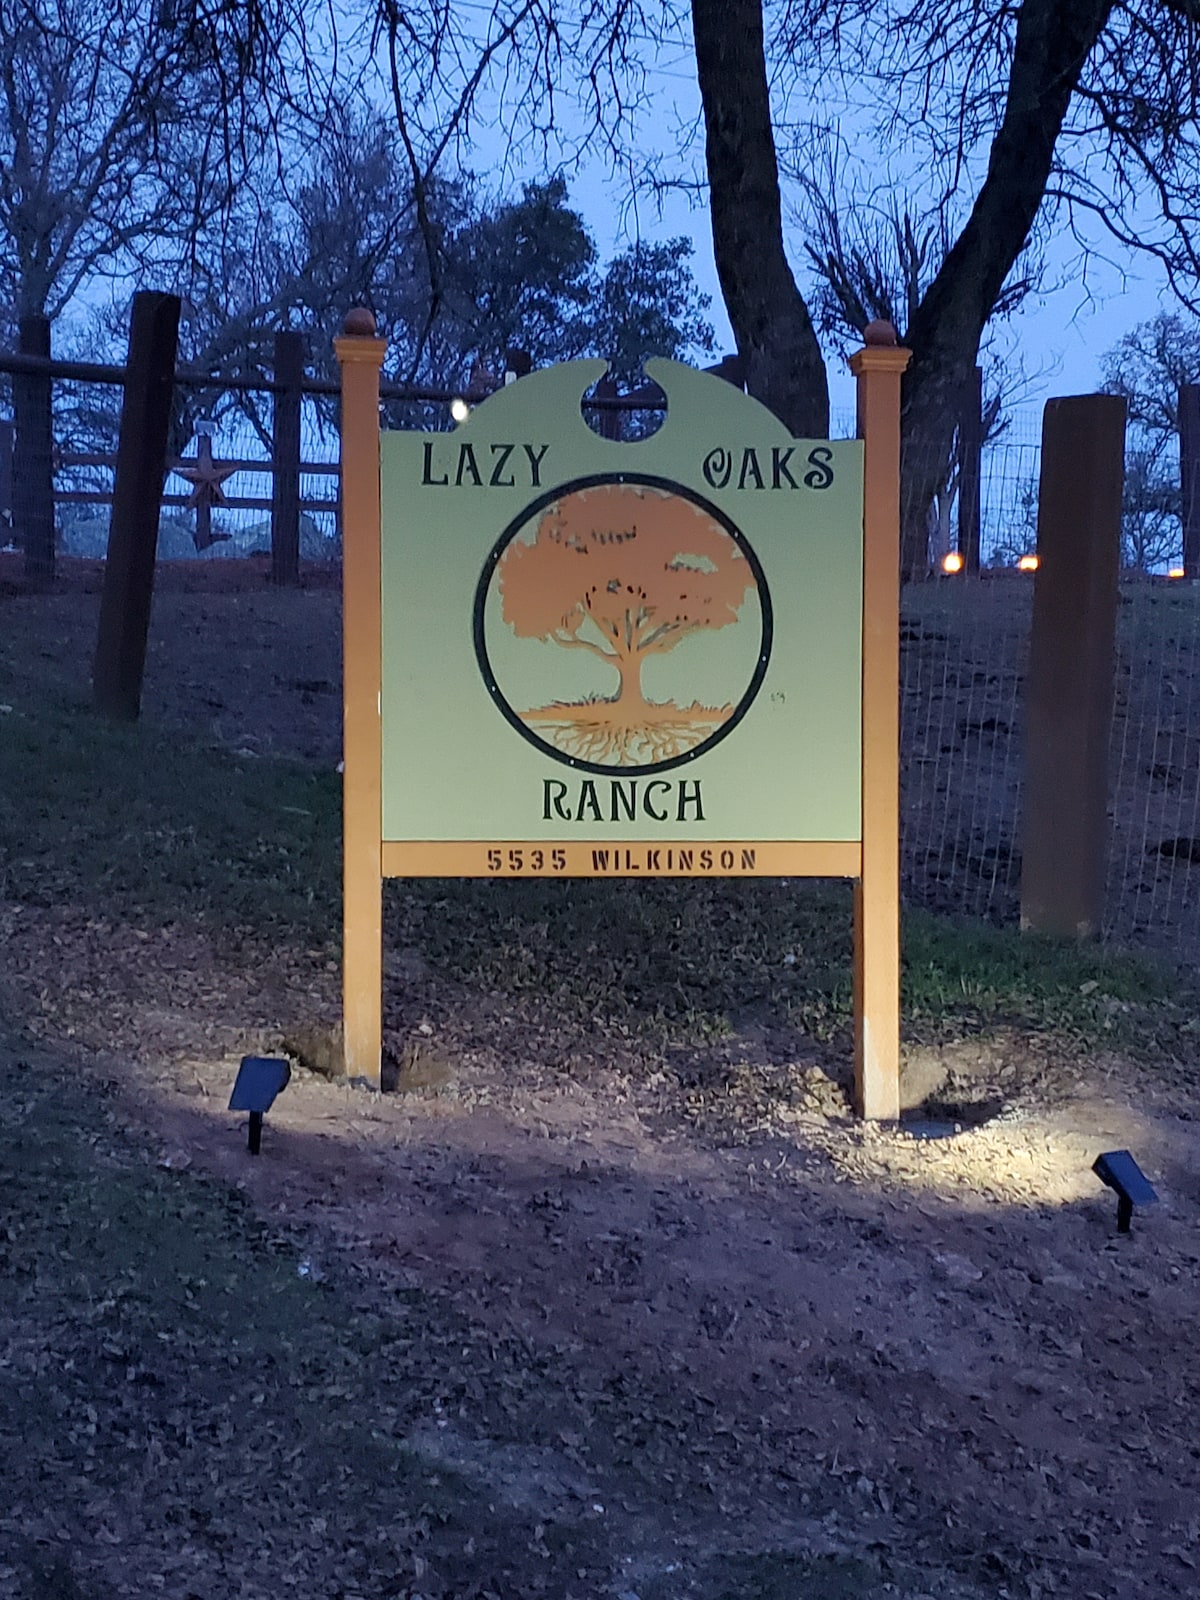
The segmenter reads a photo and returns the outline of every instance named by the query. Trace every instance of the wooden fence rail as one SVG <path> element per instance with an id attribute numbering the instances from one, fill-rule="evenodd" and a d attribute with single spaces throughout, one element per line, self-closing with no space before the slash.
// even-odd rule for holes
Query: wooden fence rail
<path id="1" fill-rule="evenodd" d="M 115 467 L 116 457 L 55 452 L 53 442 L 53 384 L 62 380 L 127 388 L 128 366 L 58 359 L 52 354 L 50 321 L 42 316 L 22 319 L 19 351 L 0 354 L 0 373 L 12 378 L 15 427 L 0 428 L 0 514 L 9 517 L 24 549 L 26 576 L 41 581 L 54 577 L 54 504 L 111 504 L 111 493 L 102 489 L 55 489 L 54 474 L 62 466 Z M 173 386 L 222 392 L 270 394 L 274 398 L 271 453 L 269 459 L 218 463 L 237 472 L 253 471 L 271 474 L 271 497 L 225 495 L 207 490 L 186 495 L 161 492 L 159 505 L 197 508 L 199 544 L 206 542 L 211 506 L 269 511 L 271 518 L 272 579 L 280 584 L 298 583 L 300 516 L 304 511 L 338 511 L 339 500 L 307 497 L 301 493 L 301 478 L 314 474 L 339 475 L 337 464 L 303 462 L 301 458 L 301 408 L 304 397 L 338 397 L 338 383 L 305 374 L 303 335 L 289 331 L 275 334 L 273 374 L 242 378 L 222 377 L 182 363 L 174 365 Z M 425 404 L 449 404 L 462 392 L 394 382 L 381 386 L 383 400 Z M 203 452 L 169 463 L 168 473 L 202 468 Z"/>
<path id="2" fill-rule="evenodd" d="M 219 504 L 222 510 L 234 511 L 249 510 L 271 513 L 273 523 L 289 516 L 289 504 L 294 505 L 297 521 L 300 513 L 332 513 L 340 521 L 340 500 L 336 481 L 332 495 L 304 494 L 298 482 L 286 485 L 283 493 L 244 495 L 223 492 Z M 0 421 L 0 518 L 13 515 L 12 490 L 15 451 L 12 425 Z M 55 472 L 83 468 L 93 468 L 115 473 L 117 457 L 115 453 L 56 451 L 52 460 Z M 52 486 L 53 505 L 112 505 L 113 488 L 63 488 Z M 216 466 L 234 469 L 234 474 L 254 473 L 275 476 L 275 464 L 271 459 L 239 457 L 215 461 Z M 340 478 L 340 466 L 335 462 L 311 462 L 300 459 L 295 465 L 295 480 L 316 477 Z M 162 492 L 159 503 L 162 507 L 181 510 L 196 507 L 194 492 Z M 167 479 L 184 469 L 194 470 L 202 463 L 198 454 L 173 458 L 167 466 Z"/>
<path id="3" fill-rule="evenodd" d="M 105 488 L 58 489 L 53 478 L 58 469 L 89 467 L 115 470 L 116 455 L 55 451 L 53 444 L 53 384 L 62 381 L 127 387 L 128 367 L 53 357 L 50 324 L 44 317 L 24 318 L 19 351 L 0 354 L 0 374 L 12 378 L 16 426 L 0 421 L 0 517 L 8 517 L 24 548 L 26 576 L 43 581 L 54 576 L 54 504 L 111 505 L 113 493 Z M 304 397 L 339 397 L 338 382 L 305 374 L 303 334 L 279 331 L 274 337 L 273 373 L 244 378 L 224 377 L 182 363 L 174 367 L 173 386 L 218 392 L 270 394 L 274 399 L 270 458 L 236 458 L 212 464 L 225 470 L 271 474 L 271 497 L 161 492 L 160 506 L 197 509 L 197 547 L 211 543 L 210 512 L 215 503 L 228 510 L 261 510 L 271 513 L 272 580 L 284 584 L 298 583 L 300 517 L 303 512 L 334 512 L 340 525 L 340 480 L 336 495 L 325 498 L 302 494 L 301 479 L 315 475 L 340 476 L 339 465 L 301 460 L 301 408 Z M 652 382 L 633 393 L 618 395 L 614 384 L 600 387 L 590 407 L 601 419 L 602 432 L 617 433 L 619 413 L 663 410 L 666 397 Z M 383 402 L 448 405 L 460 397 L 475 403 L 485 397 L 484 389 L 449 390 L 415 384 L 383 382 L 379 390 Z M 169 461 L 164 488 L 172 473 L 197 471 L 206 465 L 203 442 L 196 455 Z M 736 358 L 729 358 L 711 370 L 740 386 Z M 530 370 L 528 358 L 513 350 L 506 358 L 514 373 Z"/>
<path id="4" fill-rule="evenodd" d="M 85 467 L 115 470 L 116 454 L 88 452 L 62 452 L 55 457 L 56 468 L 66 469 Z M 55 503 L 86 504 L 111 504 L 112 489 L 65 490 L 55 487 L 54 493 Z M 271 511 L 276 503 L 275 496 L 244 496 L 224 494 L 220 502 L 222 509 Z M 273 462 L 266 458 L 220 458 L 214 465 L 234 469 L 235 474 L 246 473 L 273 474 Z M 337 512 L 339 503 L 336 492 L 329 496 L 307 496 L 297 491 L 296 504 L 299 511 Z M 296 467 L 301 477 L 324 476 L 340 479 L 340 466 L 335 462 L 311 462 L 300 460 Z M 163 492 L 160 503 L 166 507 L 185 508 L 194 503 L 190 494 Z M 182 469 L 194 469 L 201 463 L 198 455 L 173 458 L 168 465 L 168 478 Z M 0 455 L 4 449 L 4 437 L 0 431 Z M 4 470 L 0 465 L 0 482 Z"/>

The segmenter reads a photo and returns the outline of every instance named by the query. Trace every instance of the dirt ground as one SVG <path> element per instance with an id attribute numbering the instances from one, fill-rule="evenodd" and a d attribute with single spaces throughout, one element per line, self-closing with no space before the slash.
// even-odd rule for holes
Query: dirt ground
<path id="1" fill-rule="evenodd" d="M 652 1055 L 614 1030 L 561 1024 L 552 995 L 490 996 L 449 981 L 420 947 L 388 949 L 388 1034 L 407 1064 L 398 1093 L 379 1096 L 299 1069 L 269 1117 L 260 1158 L 247 1157 L 245 1123 L 225 1110 L 236 1060 L 337 1015 L 337 973 L 320 953 L 240 951 L 186 922 L 149 932 L 58 907 L 0 904 L 4 1015 L 47 1068 L 106 1086 L 104 1138 L 124 1139 L 166 1184 L 209 1180 L 238 1193 L 286 1244 L 288 1269 L 384 1320 L 415 1298 L 469 1330 L 460 1351 L 429 1348 L 439 1385 L 414 1388 L 401 1433 L 408 1458 L 478 1490 L 481 1520 L 511 1512 L 523 1540 L 481 1576 L 470 1533 L 403 1554 L 390 1579 L 293 1589 L 334 1596 L 611 1595 L 620 1600 L 851 1597 L 1149 1600 L 1193 1590 L 1200 1569 L 1199 1092 L 1192 1063 L 1048 1059 L 1035 1038 L 999 1035 L 908 1055 L 910 1100 L 951 1084 L 997 1114 L 982 1122 L 856 1125 L 818 1050 L 750 1015 L 707 1051 Z M 145 716 L 240 747 L 332 763 L 338 747 L 336 596 L 326 592 L 201 594 L 166 585 L 159 593 Z M 201 1539 L 173 1564 L 135 1532 L 107 1548 L 90 1502 L 79 1501 L 79 1549 L 99 1551 L 40 1589 L 0 1559 L 0 1595 L 259 1594 L 260 1576 L 225 1557 L 217 1580 Z M 1157 1185 L 1162 1203 L 1118 1237 L 1113 1199 L 1089 1171 L 1100 1150 L 1130 1147 Z M 49 658 L 69 676 L 87 659 L 89 594 L 78 590 L 11 603 L 39 605 Z M 56 943 L 71 950 L 72 987 L 60 989 L 45 964 Z M 496 1422 L 507 1382 L 525 1385 L 519 1424 Z M 369 1358 L 345 1382 L 372 1385 Z"/>

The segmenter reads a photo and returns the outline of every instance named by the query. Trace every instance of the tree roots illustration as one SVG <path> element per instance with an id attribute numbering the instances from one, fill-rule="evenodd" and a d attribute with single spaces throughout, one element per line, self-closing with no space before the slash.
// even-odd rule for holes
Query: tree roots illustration
<path id="1" fill-rule="evenodd" d="M 705 707 L 696 703 L 682 708 L 671 702 L 660 704 L 645 702 L 625 705 L 619 700 L 595 700 L 577 704 L 557 703 L 521 713 L 522 720 L 556 748 L 573 758 L 602 766 L 649 766 L 679 758 L 709 739 L 732 714 L 733 706 Z"/>

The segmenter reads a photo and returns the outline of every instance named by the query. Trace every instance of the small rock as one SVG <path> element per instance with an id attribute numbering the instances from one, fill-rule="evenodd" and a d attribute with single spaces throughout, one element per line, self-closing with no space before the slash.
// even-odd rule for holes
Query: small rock
<path id="1" fill-rule="evenodd" d="M 427 979 L 430 975 L 429 965 L 420 951 L 414 947 L 406 947 L 394 952 L 387 952 L 384 959 L 384 972 L 388 978 L 410 983 L 421 982 Z"/>
<path id="2" fill-rule="evenodd" d="M 454 1068 L 444 1055 L 430 1046 L 423 1040 L 410 1040 L 405 1044 L 398 1057 L 389 1056 L 385 1062 L 384 1088 L 396 1092 L 410 1092 L 443 1088 L 454 1078 Z"/>
<path id="3" fill-rule="evenodd" d="M 1076 1275 L 1065 1271 L 1058 1271 L 1046 1274 L 1042 1281 L 1047 1286 L 1078 1292 L 1083 1290 L 1084 1286 L 1083 1280 Z"/>
<path id="4" fill-rule="evenodd" d="M 910 1046 L 903 1051 L 900 1074 L 900 1103 L 902 1111 L 917 1109 L 944 1088 L 949 1071 L 939 1049 L 925 1046 Z"/>
<path id="5" fill-rule="evenodd" d="M 951 1252 L 935 1254 L 934 1259 L 944 1277 L 955 1286 L 963 1287 L 980 1281 L 984 1273 L 965 1257 Z"/>
<path id="6" fill-rule="evenodd" d="M 281 1047 L 284 1053 L 294 1058 L 304 1068 L 328 1079 L 341 1079 L 345 1076 L 343 1035 L 341 1023 L 335 1025 L 303 1024 L 284 1036 Z"/>

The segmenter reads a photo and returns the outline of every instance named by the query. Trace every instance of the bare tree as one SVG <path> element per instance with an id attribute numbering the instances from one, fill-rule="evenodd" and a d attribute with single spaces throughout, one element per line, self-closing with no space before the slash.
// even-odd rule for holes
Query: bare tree
<path id="1" fill-rule="evenodd" d="M 691 13 L 706 135 L 706 157 L 715 257 L 723 294 L 751 394 L 765 402 L 797 435 L 822 436 L 828 432 L 828 388 L 823 360 L 809 310 L 796 285 L 784 245 L 781 200 L 765 50 L 761 0 L 692 0 Z"/>
<path id="2" fill-rule="evenodd" d="M 35 313 L 57 319 L 84 287 L 104 277 L 123 278 L 151 263 L 170 276 L 204 217 L 220 206 L 234 177 L 203 83 L 183 66 L 171 32 L 162 25 L 159 7 L 148 0 L 111 0 L 99 7 L 86 0 L 0 0 L 0 304 L 15 318 Z"/>
<path id="3" fill-rule="evenodd" d="M 1164 312 L 1134 328 L 1101 358 L 1104 391 L 1122 395 L 1127 401 L 1128 426 L 1162 437 L 1177 436 L 1179 427 L 1179 390 L 1182 385 L 1200 382 L 1200 321 L 1196 317 Z"/>
<path id="4" fill-rule="evenodd" d="M 1181 497 L 1179 475 L 1180 387 L 1200 381 L 1200 324 L 1195 317 L 1162 313 L 1130 330 L 1102 359 L 1104 390 L 1123 396 L 1127 403 L 1127 440 L 1123 511 L 1123 560 L 1128 567 L 1143 571 L 1161 570 L 1182 558 Z"/>
<path id="5" fill-rule="evenodd" d="M 899 183 L 879 182 L 863 197 L 844 178 L 844 165 L 827 145 L 819 161 L 799 167 L 793 178 L 800 197 L 797 209 L 813 284 L 812 302 L 819 331 L 846 353 L 860 345 L 868 324 L 876 319 L 891 321 L 902 344 L 908 344 L 923 299 L 953 244 L 953 198 L 943 195 L 935 206 L 923 205 Z M 996 354 L 993 335 L 996 325 L 1013 314 L 1046 277 L 1039 249 L 1033 241 L 1018 260 L 996 304 L 976 358 L 984 373 L 982 406 L 975 381 L 968 381 L 954 398 L 951 433 L 931 442 L 930 448 L 944 452 L 937 460 L 938 473 L 922 474 L 925 484 L 934 483 L 929 500 L 908 510 L 913 522 L 924 514 L 932 562 L 948 550 L 951 516 L 959 492 L 966 407 L 981 409 L 971 428 L 980 445 L 996 441 L 1009 427 L 1009 407 L 1017 401 L 1026 381 L 1021 359 Z M 915 528 L 910 538 L 914 549 L 920 536 Z"/>
<path id="6" fill-rule="evenodd" d="M 1093 248 L 1088 227 L 1100 226 L 1119 247 L 1152 252 L 1184 295 L 1197 276 L 1196 227 L 1200 204 L 1194 100 L 1200 69 L 1200 9 L 1187 0 L 888 0 L 795 0 L 781 8 L 777 49 L 803 68 L 851 73 L 864 80 L 883 107 L 875 137 L 928 163 L 947 193 L 960 197 L 965 217 L 908 323 L 908 340 L 915 355 L 905 383 L 905 566 L 921 568 L 922 507 L 929 504 L 953 422 L 954 400 L 1035 226 L 1073 229 L 1083 250 Z M 1134 214 L 1150 198 L 1161 222 L 1154 228 Z"/>
<path id="7" fill-rule="evenodd" d="M 930 172 L 934 193 L 954 197 L 954 231 L 907 321 L 914 358 L 905 386 L 906 569 L 922 569 L 925 520 L 952 437 L 955 401 L 1038 220 L 1078 230 L 1082 248 L 1100 228 L 1119 249 L 1150 249 L 1185 295 L 1200 267 L 1194 243 L 1200 196 L 1194 85 L 1200 80 L 1200 9 L 1194 0 L 748 0 L 501 0 L 479 7 L 453 7 L 440 0 L 362 0 L 401 136 L 430 282 L 430 330 L 448 288 L 427 193 L 446 156 L 492 135 L 561 150 L 564 139 L 603 148 L 621 170 L 647 172 L 638 120 L 651 100 L 654 64 L 665 48 L 692 48 L 702 104 L 704 160 L 718 274 L 751 390 L 799 434 L 826 431 L 826 381 L 814 320 L 793 276 L 784 230 L 778 146 L 793 130 L 792 103 L 823 98 L 834 109 L 880 108 L 865 138 Z M 254 44 L 286 37 L 302 0 L 255 0 L 232 13 L 254 15 Z M 1162 225 L 1149 229 L 1135 213 L 1149 199 L 1156 204 Z M 564 98 L 574 103 L 569 127 L 559 113 Z"/>
<path id="8" fill-rule="evenodd" d="M 241 410 L 265 444 L 270 441 L 270 405 L 251 390 L 236 395 L 220 387 L 220 379 L 269 379 L 273 361 L 273 333 L 287 329 L 315 334 L 313 356 L 332 368 L 327 336 L 350 304 L 368 304 L 391 331 L 411 320 L 425 281 L 414 255 L 415 234 L 411 205 L 404 202 L 404 170 L 397 160 L 395 131 L 381 113 L 353 100 L 328 107 L 307 148 L 291 145 L 291 163 L 277 167 L 261 159 L 246 173 L 227 210 L 218 212 L 198 234 L 180 284 L 184 302 L 180 353 L 192 367 L 215 377 L 212 390 L 193 387 L 180 398 L 179 431 L 189 436 L 195 417 Z"/>
<path id="9" fill-rule="evenodd" d="M 819 332 L 838 339 L 850 332 L 857 342 L 871 320 L 889 320 L 903 339 L 919 315 L 922 301 L 952 248 L 963 217 L 956 197 L 943 191 L 932 195 L 914 187 L 913 176 L 878 175 L 878 162 L 851 164 L 849 151 L 834 141 L 809 129 L 803 151 L 791 147 L 780 165 L 796 198 L 789 216 L 802 239 L 814 287 L 812 301 Z M 999 292 L 990 320 L 993 324 L 1013 316 L 1031 292 L 1045 288 L 1046 272 L 1041 238 L 1032 233 Z"/>
<path id="10" fill-rule="evenodd" d="M 276 329 L 311 332 L 310 359 L 334 376 L 328 333 L 350 304 L 367 304 L 390 340 L 389 374 L 439 389 L 467 387 L 476 368 L 500 372 L 507 348 L 523 347 L 538 364 L 593 353 L 615 361 L 624 375 L 646 355 L 709 351 L 712 335 L 702 316 L 707 304 L 691 277 L 687 241 L 621 253 L 603 270 L 587 222 L 572 206 L 562 177 L 526 184 L 515 197 L 488 195 L 468 177 L 436 176 L 426 179 L 421 219 L 400 135 L 384 112 L 353 98 L 327 112 L 324 126 L 285 180 L 261 165 L 239 189 L 231 216 L 221 215 L 199 236 L 186 287 L 182 352 L 191 365 L 214 376 L 212 389 L 190 387 L 179 396 L 181 445 L 198 416 L 242 411 L 265 443 L 270 439 L 270 409 L 258 393 L 221 391 L 220 380 L 269 377 Z M 430 275 L 425 251 L 437 251 L 437 274 Z M 399 409 L 395 421 L 413 420 L 414 413 Z M 436 308 L 430 276 L 438 282 Z"/>

